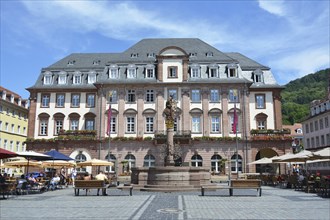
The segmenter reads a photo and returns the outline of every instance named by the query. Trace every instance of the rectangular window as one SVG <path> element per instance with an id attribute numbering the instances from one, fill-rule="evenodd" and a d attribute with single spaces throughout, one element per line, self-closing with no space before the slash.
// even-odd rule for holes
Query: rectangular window
<path id="1" fill-rule="evenodd" d="M 127 79 L 128 78 L 136 78 L 136 69 L 128 69 Z"/>
<path id="2" fill-rule="evenodd" d="M 0 132 L 2 129 L 2 121 L 0 121 Z"/>
<path id="3" fill-rule="evenodd" d="M 316 136 L 316 140 L 315 138 L 316 142 L 316 147 L 319 147 L 320 146 L 319 137 L 320 136 Z"/>
<path id="4" fill-rule="evenodd" d="M 5 131 L 9 131 L 9 123 L 6 122 L 5 125 Z"/>
<path id="5" fill-rule="evenodd" d="M 95 106 L 95 94 L 87 94 L 87 98 L 86 96 L 87 100 L 86 101 L 88 109 L 89 108 L 94 108 Z"/>
<path id="6" fill-rule="evenodd" d="M 220 118 L 217 116 L 212 116 L 211 119 L 211 132 L 214 133 L 220 133 Z"/>
<path id="7" fill-rule="evenodd" d="M 229 92 L 229 102 L 237 102 L 235 103 L 239 102 L 238 90 L 236 89 L 230 89 Z"/>
<path id="8" fill-rule="evenodd" d="M 7 142 L 8 142 L 5 138 L 4 142 L 4 146 L 3 144 L 4 149 L 7 149 Z"/>
<path id="9" fill-rule="evenodd" d="M 128 133 L 134 133 L 135 131 L 135 117 L 127 117 L 127 122 L 126 126 L 127 124 L 126 131 Z"/>
<path id="10" fill-rule="evenodd" d="M 194 90 L 192 90 L 191 93 L 191 101 L 194 102 L 200 102 L 201 100 L 200 90 L 196 89 Z"/>
<path id="11" fill-rule="evenodd" d="M 310 121 L 310 132 L 313 132 L 314 131 L 313 127 L 314 129 L 313 125 L 312 121 L 311 123 Z"/>
<path id="12" fill-rule="evenodd" d="M 232 68 L 230 68 L 229 71 L 229 77 L 236 77 L 236 69 Z"/>
<path id="13" fill-rule="evenodd" d="M 56 107 L 64 107 L 65 101 L 65 94 L 56 94 Z"/>
<path id="14" fill-rule="evenodd" d="M 76 74 L 78 75 L 74 75 L 73 78 L 73 84 L 81 84 L 82 82 L 81 78 L 82 78 L 80 74 Z"/>
<path id="15" fill-rule="evenodd" d="M 154 69 L 149 68 L 147 69 L 146 70 L 146 78 L 154 78 Z"/>
<path id="16" fill-rule="evenodd" d="M 21 128 L 18 124 L 17 129 L 17 133 L 20 134 L 21 130 Z"/>
<path id="17" fill-rule="evenodd" d="M 63 129 L 63 120 L 61 119 L 57 119 L 59 120 L 55 120 L 55 133 L 53 134 L 58 135 L 60 131 L 61 130 Z"/>
<path id="18" fill-rule="evenodd" d="M 48 121 L 46 120 L 41 120 L 40 123 L 40 135 L 47 135 L 48 129 Z"/>
<path id="19" fill-rule="evenodd" d="M 318 121 L 315 121 L 314 123 L 314 127 L 315 131 L 318 131 Z"/>
<path id="20" fill-rule="evenodd" d="M 16 143 L 16 152 L 19 152 L 20 150 L 20 142 L 18 140 Z"/>
<path id="21" fill-rule="evenodd" d="M 85 122 L 85 129 L 88 130 L 95 130 L 94 127 L 94 120 L 92 119 L 87 119 Z"/>
<path id="22" fill-rule="evenodd" d="M 191 69 L 191 78 L 200 78 L 200 73 L 199 68 L 195 68 L 197 67 Z"/>
<path id="23" fill-rule="evenodd" d="M 49 107 L 50 101 L 50 94 L 42 94 L 41 99 L 41 107 L 45 107 L 43 108 L 48 107 Z"/>
<path id="24" fill-rule="evenodd" d="M 44 78 L 44 85 L 50 85 L 52 82 L 52 75 L 45 75 Z"/>
<path id="25" fill-rule="evenodd" d="M 88 84 L 92 84 L 96 82 L 96 74 L 92 73 L 94 74 L 89 74 L 88 77 Z"/>
<path id="26" fill-rule="evenodd" d="M 14 151 L 13 146 L 13 141 L 10 141 L 10 151 Z"/>
<path id="27" fill-rule="evenodd" d="M 11 126 L 11 132 L 14 133 L 15 133 L 15 128 L 14 130 L 15 126 L 13 123 Z"/>
<path id="28" fill-rule="evenodd" d="M 265 109 L 265 95 L 263 94 L 256 94 L 255 97 L 256 105 L 256 109 Z"/>
<path id="29" fill-rule="evenodd" d="M 321 135 L 321 146 L 325 146 L 325 136 L 323 135 Z"/>
<path id="30" fill-rule="evenodd" d="M 75 119 L 72 119 L 71 122 L 70 126 L 70 130 L 79 130 L 78 127 L 79 129 L 78 125 L 79 127 L 79 121 Z"/>
<path id="31" fill-rule="evenodd" d="M 168 97 L 172 96 L 173 98 L 173 100 L 178 100 L 177 91 L 178 90 L 173 89 L 169 89 L 168 92 Z"/>
<path id="32" fill-rule="evenodd" d="M 118 97 L 117 99 L 118 95 L 117 97 L 117 91 L 115 90 L 110 90 L 109 93 L 109 102 L 112 103 L 117 103 Z"/>
<path id="33" fill-rule="evenodd" d="M 218 78 L 218 69 L 216 68 L 210 68 L 209 71 L 209 77 L 212 78 Z"/>
<path id="34" fill-rule="evenodd" d="M 198 133 L 202 130 L 200 130 L 201 120 L 199 116 L 193 116 L 192 119 L 192 132 L 197 133 Z"/>
<path id="35" fill-rule="evenodd" d="M 258 121 L 257 124 L 257 126 L 259 130 L 263 130 L 266 129 L 266 125 L 265 127 L 266 122 L 264 121 Z"/>
<path id="36" fill-rule="evenodd" d="M 173 66 L 169 66 L 168 69 L 168 78 L 177 78 L 178 77 L 177 74 L 177 68 L 179 67 Z"/>
<path id="37" fill-rule="evenodd" d="M 153 133 L 154 131 L 154 118 L 152 117 L 146 117 L 146 133 Z"/>
<path id="38" fill-rule="evenodd" d="M 59 75 L 58 80 L 58 84 L 62 84 L 60 85 L 65 84 L 66 84 L 66 75 Z"/>
<path id="39" fill-rule="evenodd" d="M 219 94 L 219 90 L 215 89 L 211 89 L 210 92 L 210 102 L 219 102 L 220 98 Z"/>
<path id="40" fill-rule="evenodd" d="M 115 79 L 118 78 L 118 69 L 113 69 L 115 68 L 111 69 L 110 68 L 109 78 Z"/>
<path id="41" fill-rule="evenodd" d="M 328 147 L 330 144 L 330 134 L 326 134 L 326 143 Z"/>
<path id="42" fill-rule="evenodd" d="M 305 124 L 305 130 L 306 134 L 309 133 L 309 125 L 307 124 Z"/>
<path id="43" fill-rule="evenodd" d="M 116 133 L 116 117 L 111 117 L 110 128 L 111 129 L 111 133 Z"/>
<path id="44" fill-rule="evenodd" d="M 146 92 L 146 102 L 154 102 L 154 90 L 152 89 L 147 89 Z"/>
<path id="45" fill-rule="evenodd" d="M 127 102 L 128 102 L 132 103 L 136 101 L 135 96 L 135 90 L 127 90 Z"/>
<path id="46" fill-rule="evenodd" d="M 311 139 L 307 138 L 307 148 L 310 148 L 310 140 Z"/>
<path id="47" fill-rule="evenodd" d="M 325 129 L 326 128 L 330 127 L 329 126 L 329 120 L 327 116 L 324 118 Z"/>
<path id="48" fill-rule="evenodd" d="M 72 94 L 71 99 L 71 107 L 79 107 L 80 105 L 80 94 Z"/>
<path id="49" fill-rule="evenodd" d="M 324 127 L 323 121 L 322 117 L 319 121 L 320 130 L 322 130 Z"/>

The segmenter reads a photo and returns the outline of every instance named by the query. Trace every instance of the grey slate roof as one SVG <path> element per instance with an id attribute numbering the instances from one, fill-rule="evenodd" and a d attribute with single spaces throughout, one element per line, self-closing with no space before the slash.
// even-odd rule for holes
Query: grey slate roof
<path id="1" fill-rule="evenodd" d="M 53 89 L 64 88 L 72 89 L 95 88 L 92 84 L 87 84 L 87 73 L 92 70 L 97 73 L 97 83 L 110 83 L 107 73 L 109 64 L 115 64 L 123 68 L 120 72 L 118 79 L 111 79 L 111 83 L 158 83 L 156 79 L 145 79 L 143 73 L 143 67 L 148 64 L 152 64 L 156 65 L 156 57 L 151 57 L 147 54 L 159 55 L 164 48 L 171 47 L 177 47 L 183 49 L 187 55 L 192 54 L 196 56 L 189 56 L 189 64 L 210 64 L 214 63 L 221 64 L 239 64 L 243 71 L 259 69 L 264 70 L 270 70 L 270 68 L 262 65 L 251 59 L 239 53 L 224 53 L 197 38 L 157 38 L 153 39 L 143 39 L 121 53 L 74 53 L 67 56 L 53 64 L 45 68 L 43 68 L 34 86 L 27 89 L 43 89 L 48 88 Z M 250 78 L 244 78 L 233 79 L 213 78 L 189 79 L 189 83 L 243 83 L 247 82 L 252 83 Z M 128 64 L 135 64 L 138 69 L 136 79 L 127 79 L 124 73 Z M 69 82 L 67 85 L 59 85 L 56 82 L 59 71 L 66 71 Z M 81 71 L 83 78 L 83 83 L 80 85 L 72 85 L 72 76 L 75 71 Z M 43 74 L 47 71 L 53 72 L 54 82 L 52 85 L 43 85 Z M 278 86 L 273 76 L 265 76 L 271 79 L 272 86 Z M 207 53 L 212 53 L 214 56 L 206 56 Z M 132 59 L 132 54 L 138 55 Z M 69 62 L 75 63 L 70 66 Z"/>

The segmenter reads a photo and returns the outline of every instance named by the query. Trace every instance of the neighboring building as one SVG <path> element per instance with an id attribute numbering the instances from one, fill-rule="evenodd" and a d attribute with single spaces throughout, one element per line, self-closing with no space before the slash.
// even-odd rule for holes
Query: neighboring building
<path id="1" fill-rule="evenodd" d="M 155 166 L 164 164 L 165 124 L 163 114 L 166 101 L 171 94 L 177 102 L 177 115 L 175 126 L 178 156 L 177 163 L 183 165 L 208 167 L 219 173 L 223 168 L 222 159 L 228 159 L 232 162 L 231 167 L 232 172 L 253 172 L 255 168 L 248 168 L 246 164 L 263 156 L 281 155 L 291 150 L 290 141 L 268 141 L 267 144 L 253 140 L 250 134 L 250 130 L 282 130 L 282 119 L 280 93 L 283 87 L 278 85 L 270 69 L 239 53 L 224 53 L 200 40 L 192 38 L 183 39 L 144 39 L 122 53 L 78 53 L 70 55 L 42 70 L 35 84 L 27 89 L 30 93 L 29 137 L 28 148 L 43 152 L 49 148 L 55 148 L 80 161 L 96 157 L 106 160 L 110 151 L 110 160 L 116 163 L 116 169 L 120 173 L 119 164 L 125 160 L 131 166 Z M 109 143 L 107 133 L 108 111 L 111 104 L 111 140 Z M 237 133 L 233 132 L 235 111 L 238 117 L 236 129 Z M 90 140 L 78 141 L 83 134 L 90 135 Z M 240 139 L 236 145 L 235 136 Z M 238 161 L 236 157 L 236 147 L 238 151 Z M 45 139 L 40 142 L 34 139 Z M 47 140 L 55 137 L 55 141 Z"/>
<path id="2" fill-rule="evenodd" d="M 283 125 L 283 129 L 288 129 L 290 130 L 290 134 L 289 135 L 293 138 L 292 145 L 292 149 L 293 153 L 297 153 L 304 149 L 303 140 L 303 133 L 302 124 L 300 123 L 294 123 L 294 125 Z"/>
<path id="3" fill-rule="evenodd" d="M 306 150 L 314 151 L 322 149 L 330 146 L 330 73 L 329 75 L 329 79 L 328 94 L 326 99 L 322 100 L 316 100 L 310 103 L 310 115 L 308 119 L 302 122 L 303 127 L 304 131 L 304 145 Z M 328 175 L 330 172 L 330 162 L 322 162 L 318 163 L 311 163 L 308 168 L 313 171 L 317 171 L 326 172 Z"/>
<path id="4" fill-rule="evenodd" d="M 27 137 L 28 129 L 28 116 L 29 112 L 28 107 L 28 101 L 23 99 L 17 94 L 5 88 L 0 86 L 0 147 L 14 152 L 23 151 L 27 148 L 25 142 Z"/>

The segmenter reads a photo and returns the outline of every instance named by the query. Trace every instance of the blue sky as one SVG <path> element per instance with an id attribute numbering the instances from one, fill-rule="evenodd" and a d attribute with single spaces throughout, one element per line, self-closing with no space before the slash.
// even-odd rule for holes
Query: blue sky
<path id="1" fill-rule="evenodd" d="M 271 68 L 276 79 L 281 86 L 290 81 L 316 71 L 330 67 L 330 6 L 328 0 L 275 0 L 181 1 L 87 1 L 69 0 L 55 1 L 19 1 L 1 0 L 1 72 L 0 85 L 19 94 L 24 98 L 28 98 L 29 94 L 26 89 L 34 84 L 42 68 L 48 66 L 72 53 L 109 52 L 122 52 L 143 38 L 199 38 L 223 52 L 239 52 Z"/>

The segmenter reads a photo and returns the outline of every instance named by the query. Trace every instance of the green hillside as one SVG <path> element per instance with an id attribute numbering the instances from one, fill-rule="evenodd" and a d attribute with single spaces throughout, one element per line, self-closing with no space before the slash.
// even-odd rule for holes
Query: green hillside
<path id="1" fill-rule="evenodd" d="M 299 123 L 305 119 L 309 114 L 309 106 L 310 102 L 314 100 L 326 98 L 329 79 L 329 67 L 328 69 L 322 70 L 312 74 L 307 75 L 303 77 L 290 82 L 285 85 L 285 89 L 281 92 L 282 98 L 282 107 L 283 125 L 289 125 L 295 123 Z"/>

